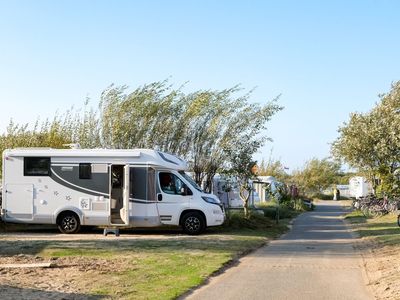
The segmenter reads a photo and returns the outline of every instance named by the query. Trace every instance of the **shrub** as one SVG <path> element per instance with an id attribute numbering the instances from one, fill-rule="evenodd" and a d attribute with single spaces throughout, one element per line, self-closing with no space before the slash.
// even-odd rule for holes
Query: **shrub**
<path id="1" fill-rule="evenodd" d="M 273 225 L 273 221 L 262 214 L 252 211 L 249 218 L 245 218 L 243 212 L 231 212 L 227 214 L 227 218 L 225 224 L 226 227 L 228 227 L 236 229 L 241 229 L 245 228 L 248 229 L 259 229 L 271 227 Z"/>

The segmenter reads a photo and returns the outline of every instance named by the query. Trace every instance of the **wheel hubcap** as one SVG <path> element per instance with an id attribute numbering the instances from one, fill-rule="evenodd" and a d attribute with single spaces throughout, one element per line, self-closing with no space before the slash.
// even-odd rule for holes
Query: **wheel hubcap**
<path id="1" fill-rule="evenodd" d="M 71 217 L 67 217 L 63 219 L 62 226 L 65 230 L 70 231 L 75 229 L 77 224 L 75 218 Z"/>
<path id="2" fill-rule="evenodd" d="M 198 218 L 194 217 L 189 217 L 185 222 L 185 226 L 190 232 L 194 232 L 199 230 L 200 228 L 200 220 Z"/>

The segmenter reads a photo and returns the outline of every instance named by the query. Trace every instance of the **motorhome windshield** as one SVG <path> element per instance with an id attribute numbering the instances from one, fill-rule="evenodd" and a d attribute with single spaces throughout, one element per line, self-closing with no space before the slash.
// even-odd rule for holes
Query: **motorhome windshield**
<path id="1" fill-rule="evenodd" d="M 198 185 L 192 178 L 192 177 L 187 174 L 183 171 L 179 171 L 179 174 L 183 176 L 195 189 L 201 192 L 203 192 L 203 191 Z"/>

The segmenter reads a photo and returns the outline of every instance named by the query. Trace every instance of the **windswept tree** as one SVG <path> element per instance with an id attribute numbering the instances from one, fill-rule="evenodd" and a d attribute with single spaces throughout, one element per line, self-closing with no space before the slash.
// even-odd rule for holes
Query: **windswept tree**
<path id="1" fill-rule="evenodd" d="M 230 174 L 237 177 L 239 185 L 239 195 L 243 203 L 245 217 L 249 216 L 248 206 L 252 188 L 250 180 L 256 178 L 253 168 L 257 162 L 253 160 L 253 156 L 268 139 L 265 133 L 267 123 L 275 113 L 284 108 L 276 104 L 276 99 L 268 103 L 262 107 L 256 105 L 252 105 L 243 109 L 232 122 L 236 130 L 237 135 L 228 135 L 227 141 L 231 141 L 225 144 L 224 150 L 227 154 L 227 160 L 229 165 L 228 169 Z"/>
<path id="2" fill-rule="evenodd" d="M 128 94 L 126 86 L 119 87 L 111 86 L 103 92 L 100 106 L 101 116 L 102 139 L 104 146 L 112 148 L 156 148 L 160 150 L 177 154 L 189 161 L 190 166 L 195 175 L 195 179 L 198 184 L 205 182 L 206 191 L 211 191 L 211 182 L 218 169 L 229 159 L 225 150 L 233 145 L 265 139 L 260 134 L 265 128 L 266 123 L 277 110 L 282 109 L 276 104 L 277 99 L 262 105 L 249 103 L 250 92 L 239 95 L 242 90 L 239 86 L 219 91 L 215 90 L 202 90 L 191 93 L 185 94 L 179 89 L 173 89 L 166 80 L 145 85 Z M 242 137 L 250 137 L 249 141 Z"/>
<path id="3" fill-rule="evenodd" d="M 89 107 L 88 98 L 82 111 L 72 109 L 61 115 L 57 115 L 52 121 L 37 122 L 32 130 L 28 125 L 21 125 L 10 123 L 7 133 L 0 137 L 0 147 L 39 146 L 62 148 L 64 144 L 78 143 L 84 148 L 151 148 L 179 155 L 188 161 L 198 183 L 206 182 L 206 190 L 211 192 L 211 182 L 218 169 L 226 165 L 231 159 L 228 150 L 234 147 L 242 149 L 248 144 L 262 145 L 266 138 L 265 134 L 266 124 L 275 112 L 281 109 L 276 99 L 263 105 L 248 102 L 252 91 L 243 93 L 243 89 L 238 86 L 222 90 L 201 90 L 186 94 L 179 88 L 175 88 L 166 80 L 143 85 L 131 91 L 125 86 L 109 86 L 102 94 L 97 111 Z M 249 154 L 254 154 L 258 148 Z"/>

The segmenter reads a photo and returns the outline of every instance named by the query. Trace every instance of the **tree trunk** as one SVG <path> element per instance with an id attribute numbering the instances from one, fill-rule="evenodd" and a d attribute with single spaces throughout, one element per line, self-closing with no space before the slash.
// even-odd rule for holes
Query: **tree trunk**
<path id="1" fill-rule="evenodd" d="M 249 211 L 248 207 L 251 191 L 247 190 L 246 188 L 240 187 L 239 195 L 242 201 L 243 201 L 243 205 L 245 218 L 248 218 L 249 216 Z"/>
<path id="2" fill-rule="evenodd" d="M 246 202 L 243 207 L 244 207 L 244 215 L 246 219 L 247 217 L 248 219 L 249 215 L 248 203 Z"/>

